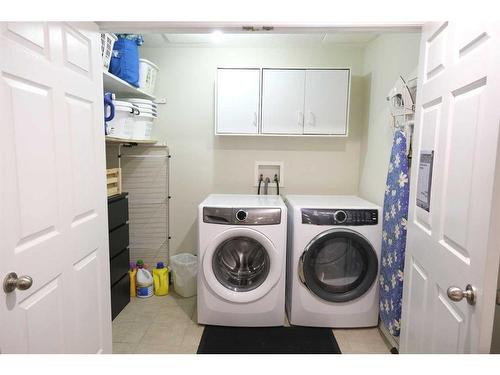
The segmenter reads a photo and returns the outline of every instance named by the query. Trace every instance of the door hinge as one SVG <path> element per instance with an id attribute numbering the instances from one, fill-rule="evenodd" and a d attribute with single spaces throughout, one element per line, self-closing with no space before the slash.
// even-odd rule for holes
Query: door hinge
<path id="1" fill-rule="evenodd" d="M 500 289 L 497 290 L 496 299 L 496 304 L 500 306 Z"/>

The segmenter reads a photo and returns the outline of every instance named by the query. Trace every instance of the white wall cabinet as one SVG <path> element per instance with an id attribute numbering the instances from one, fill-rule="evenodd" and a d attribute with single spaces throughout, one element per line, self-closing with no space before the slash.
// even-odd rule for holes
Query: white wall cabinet
<path id="1" fill-rule="evenodd" d="M 260 87 L 260 69 L 221 69 L 217 69 L 217 88 L 216 111 L 216 134 L 258 134 L 259 130 Z"/>
<path id="2" fill-rule="evenodd" d="M 345 69 L 329 70 L 314 69 L 305 71 L 305 91 L 304 114 L 305 118 L 304 123 L 304 134 L 320 134 L 347 135 L 349 81 L 349 70 Z"/>
<path id="3" fill-rule="evenodd" d="M 262 134 L 303 134 L 304 118 L 305 70 L 299 69 L 263 69 L 262 76 Z"/>
<path id="4" fill-rule="evenodd" d="M 216 134 L 249 135 L 263 135 L 346 136 L 348 132 L 348 115 L 350 84 L 350 72 L 349 68 L 337 69 L 309 69 L 305 68 L 293 69 L 262 68 L 264 69 L 218 69 Z M 259 98 L 261 98 L 261 108 L 259 112 Z"/>

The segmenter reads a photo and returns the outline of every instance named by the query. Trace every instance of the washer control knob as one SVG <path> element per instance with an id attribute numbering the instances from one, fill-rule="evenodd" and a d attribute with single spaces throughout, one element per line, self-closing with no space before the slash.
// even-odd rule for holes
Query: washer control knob
<path id="1" fill-rule="evenodd" d="M 334 216 L 336 223 L 344 223 L 347 219 L 347 214 L 345 211 L 341 210 L 337 210 L 336 212 L 335 210 Z"/>
<path id="2" fill-rule="evenodd" d="M 246 211 L 242 210 L 238 210 L 236 213 L 236 219 L 239 221 L 244 221 L 247 217 L 248 215 Z"/>

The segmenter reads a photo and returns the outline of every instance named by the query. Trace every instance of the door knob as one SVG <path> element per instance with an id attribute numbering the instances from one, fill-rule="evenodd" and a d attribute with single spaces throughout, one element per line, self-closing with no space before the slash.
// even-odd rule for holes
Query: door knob
<path id="1" fill-rule="evenodd" d="M 17 289 L 22 290 L 26 290 L 31 287 L 33 283 L 33 279 L 29 276 L 20 276 L 19 278 L 15 272 L 11 272 L 4 278 L 3 287 L 5 293 L 10 293 Z"/>
<path id="2" fill-rule="evenodd" d="M 457 302 L 461 301 L 464 297 L 470 305 L 474 305 L 476 302 L 476 292 L 475 288 L 468 284 L 464 290 L 458 287 L 454 286 L 449 287 L 447 290 L 447 295 L 452 301 Z"/>

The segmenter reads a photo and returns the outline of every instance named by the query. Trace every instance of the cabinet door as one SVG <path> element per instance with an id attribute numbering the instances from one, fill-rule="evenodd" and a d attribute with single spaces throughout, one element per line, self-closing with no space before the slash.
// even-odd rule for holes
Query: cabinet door
<path id="1" fill-rule="evenodd" d="M 216 121 L 216 133 L 221 134 L 258 134 L 258 129 L 260 86 L 260 69 L 218 69 L 217 74 L 217 98 Z"/>
<path id="2" fill-rule="evenodd" d="M 302 134 L 303 130 L 305 70 L 295 69 L 296 70 L 278 69 L 263 69 L 262 119 L 262 133 L 271 134 Z"/>
<path id="3" fill-rule="evenodd" d="M 320 134 L 347 135 L 347 130 L 348 104 L 350 72 L 348 69 L 328 70 L 319 70 L 307 70 L 305 81 L 305 114 L 304 134 Z"/>

